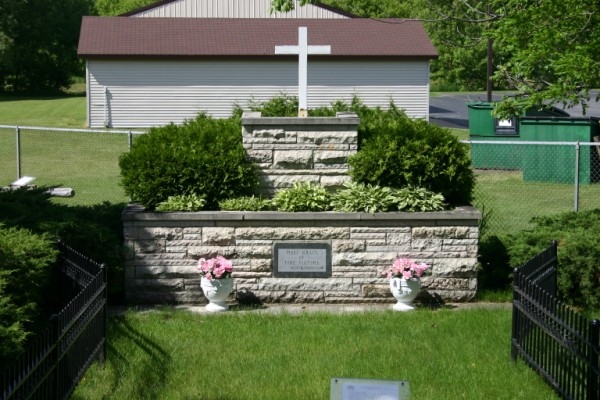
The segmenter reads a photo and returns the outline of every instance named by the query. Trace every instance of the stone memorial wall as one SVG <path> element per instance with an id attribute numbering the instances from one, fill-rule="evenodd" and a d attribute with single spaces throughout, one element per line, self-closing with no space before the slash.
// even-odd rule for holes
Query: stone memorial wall
<path id="1" fill-rule="evenodd" d="M 462 207 L 451 211 L 418 213 L 397 212 L 376 214 L 331 212 L 309 213 L 263 212 L 148 212 L 136 205 L 129 205 L 122 216 L 127 254 L 125 273 L 126 297 L 129 304 L 206 304 L 200 288 L 200 277 L 195 268 L 198 259 L 221 255 L 233 261 L 235 288 L 230 300 L 242 303 L 260 302 L 313 303 L 394 303 L 387 280 L 379 274 L 398 257 L 408 257 L 431 266 L 422 279 L 421 299 L 443 302 L 464 302 L 474 298 L 477 286 L 477 258 L 480 212 L 470 207 Z M 259 113 L 245 113 L 242 119 L 243 142 L 249 156 L 260 168 L 262 194 L 269 195 L 282 188 L 291 187 L 296 181 L 308 181 L 328 187 L 339 187 L 349 180 L 347 159 L 357 151 L 359 119 L 354 114 L 340 115 L 334 118 L 261 118 Z"/>
<path id="2" fill-rule="evenodd" d="M 187 213 L 183 212 L 160 213 L 146 212 L 141 207 L 129 206 L 123 214 L 125 242 L 128 249 L 126 269 L 126 295 L 129 303 L 169 304 L 188 303 L 205 303 L 199 284 L 201 279 L 195 269 L 198 258 L 220 254 L 234 262 L 235 289 L 231 300 L 294 303 L 393 303 L 387 280 L 379 274 L 398 257 L 408 257 L 431 265 L 423 279 L 422 299 L 446 302 L 463 302 L 473 299 L 477 286 L 476 275 L 480 212 L 470 207 L 441 212 L 411 213 L 400 212 L 375 214 L 361 213 L 212 212 Z M 273 249 L 296 250 L 276 257 Z"/>

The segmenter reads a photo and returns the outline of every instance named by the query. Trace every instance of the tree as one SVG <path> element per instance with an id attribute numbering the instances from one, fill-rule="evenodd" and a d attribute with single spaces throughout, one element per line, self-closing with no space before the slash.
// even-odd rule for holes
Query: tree
<path id="1" fill-rule="evenodd" d="M 96 7 L 98 11 L 99 15 L 106 16 L 114 16 L 123 14 L 156 2 L 156 0 L 95 0 Z"/>
<path id="2" fill-rule="evenodd" d="M 455 14 L 462 14 L 465 10 L 452 1 L 418 0 L 324 0 L 328 4 L 352 13 L 360 17 L 379 18 L 406 18 L 422 20 L 427 31 L 433 43 L 439 51 L 439 58 L 431 63 L 431 77 L 433 86 L 444 89 L 455 90 L 485 90 L 487 81 L 486 68 L 486 41 L 482 34 L 484 27 L 483 23 L 478 24 L 455 18 Z M 293 8 L 294 2 L 290 0 L 273 0 L 272 5 L 273 10 L 287 10 Z M 303 4 L 312 2 L 308 1 Z"/>
<path id="3" fill-rule="evenodd" d="M 0 92 L 7 91 L 27 93 L 56 92 L 69 85 L 72 76 L 82 72 L 82 63 L 77 57 L 76 51 L 82 15 L 93 14 L 93 0 L 32 0 L 28 1 L 18 0 L 3 0 L 0 4 L 0 57 L 2 61 L 0 69 Z"/>
<path id="4" fill-rule="evenodd" d="M 600 3 L 594 0 L 563 0 L 527 1 L 509 0 L 497 9 L 504 14 L 491 32 L 496 47 L 503 49 L 510 57 L 498 66 L 495 75 L 496 81 L 504 81 L 517 91 L 517 95 L 504 101 L 498 108 L 499 113 L 505 115 L 517 115 L 522 109 L 553 103 L 562 103 L 567 109 L 580 103 L 584 108 L 590 99 L 589 90 L 600 86 Z"/>
<path id="5" fill-rule="evenodd" d="M 426 23 L 429 32 L 440 53 L 440 58 L 432 73 L 432 78 L 442 78 L 449 82 L 462 84 L 460 88 L 465 89 L 480 85 L 487 80 L 485 64 L 488 39 L 492 39 L 494 44 L 494 82 L 498 87 L 514 89 L 516 94 L 503 100 L 495 110 L 501 116 L 518 115 L 528 108 L 539 108 L 549 104 L 562 103 L 567 108 L 580 104 L 584 107 L 590 99 L 589 90 L 600 86 L 600 3 L 595 0 L 457 0 L 396 0 L 401 5 L 410 4 L 415 13 L 411 17 L 421 19 Z M 290 10 L 293 6 L 293 0 L 272 0 L 273 9 Z M 301 0 L 302 5 L 315 0 Z"/>

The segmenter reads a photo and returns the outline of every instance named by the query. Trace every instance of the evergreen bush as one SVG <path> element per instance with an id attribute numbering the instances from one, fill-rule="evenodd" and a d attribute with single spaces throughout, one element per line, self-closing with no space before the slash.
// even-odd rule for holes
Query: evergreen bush
<path id="1" fill-rule="evenodd" d="M 506 245 L 512 267 L 517 267 L 550 245 L 553 239 L 558 241 L 558 256 L 559 260 L 558 281 L 559 295 L 569 304 L 591 310 L 600 310 L 600 247 L 598 243 L 597 233 L 600 229 L 600 208 L 589 211 L 571 212 L 558 214 L 553 216 L 539 217 L 533 219 L 534 228 L 506 237 Z"/>
<path id="2" fill-rule="evenodd" d="M 120 156 L 121 181 L 126 193 L 133 201 L 143 205 L 149 209 L 153 209 L 160 203 L 167 200 L 169 196 L 188 195 L 196 195 L 204 197 L 206 201 L 205 209 L 212 210 L 218 209 L 218 202 L 224 199 L 252 194 L 258 184 L 258 174 L 256 169 L 247 158 L 242 143 L 240 122 L 238 118 L 214 119 L 201 113 L 196 119 L 187 121 L 179 127 L 173 124 L 153 128 L 134 142 L 130 151 Z"/>
<path id="3" fill-rule="evenodd" d="M 33 190 L 0 191 L 0 222 L 7 227 L 24 228 L 38 234 L 47 234 L 54 240 L 62 239 L 68 245 L 95 261 L 107 264 L 108 286 L 108 299 L 110 304 L 122 304 L 124 300 L 124 268 L 123 231 L 121 216 L 125 204 L 112 204 L 105 202 L 101 204 L 86 206 L 79 206 L 59 204 L 52 202 L 49 194 L 44 192 L 48 189 L 41 187 Z"/>
<path id="4" fill-rule="evenodd" d="M 38 235 L 27 230 L 13 227 L 8 228 L 0 224 L 0 370 L 22 352 L 27 338 L 36 330 L 35 326 L 42 320 L 47 321 L 44 315 L 47 310 L 48 303 L 53 303 L 53 296 L 48 296 L 54 285 L 54 271 L 53 266 L 56 261 L 57 251 L 53 241 L 46 235 Z"/>
<path id="5" fill-rule="evenodd" d="M 360 150 L 349 159 L 350 171 L 353 181 L 395 188 L 410 186 L 422 187 L 431 191 L 442 194 L 447 202 L 452 205 L 470 204 L 475 183 L 475 177 L 471 167 L 471 162 L 468 147 L 463 144 L 448 130 L 421 120 L 410 118 L 392 105 L 388 110 L 374 109 L 367 112 L 364 119 L 361 114 L 361 123 L 359 132 Z"/>

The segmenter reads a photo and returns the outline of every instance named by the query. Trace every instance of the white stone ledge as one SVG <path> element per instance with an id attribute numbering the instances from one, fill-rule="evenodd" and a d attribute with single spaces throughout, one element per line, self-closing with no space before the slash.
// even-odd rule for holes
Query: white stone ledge
<path id="1" fill-rule="evenodd" d="M 317 220 L 323 223 L 330 221 L 414 221 L 418 223 L 425 221 L 436 222 L 433 226 L 447 226 L 448 222 L 452 221 L 461 226 L 477 226 L 482 214 L 478 210 L 472 207 L 459 207 L 451 211 L 429 212 L 389 212 L 383 213 L 341 212 L 295 212 L 264 211 L 258 212 L 234 211 L 169 212 L 146 212 L 143 207 L 135 205 L 128 205 L 122 214 L 122 221 L 163 221 L 170 222 L 179 221 L 186 225 L 185 221 L 278 221 L 288 221 Z"/>

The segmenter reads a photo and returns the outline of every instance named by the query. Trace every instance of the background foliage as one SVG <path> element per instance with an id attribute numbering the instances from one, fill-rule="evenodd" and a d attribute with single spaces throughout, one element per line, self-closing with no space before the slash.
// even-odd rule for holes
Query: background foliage
<path id="1" fill-rule="evenodd" d="M 83 75 L 83 62 L 78 59 L 76 52 L 82 15 L 95 14 L 93 0 L 32 0 L 28 1 L 18 0 L 1 0 L 0 5 L 0 92 L 39 93 L 55 93 L 69 85 L 73 75 Z"/>
<path id="2" fill-rule="evenodd" d="M 432 80 L 435 87 L 454 90 L 482 90 L 487 84 L 487 51 L 488 39 L 492 40 L 492 57 L 495 89 L 512 89 L 517 91 L 516 95 L 510 98 L 497 109 L 499 114 L 519 115 L 522 110 L 548 103 L 564 103 L 568 106 L 588 102 L 590 89 L 600 87 L 600 41 L 598 31 L 600 24 L 600 3 L 594 0 L 555 0 L 533 1 L 511 0 L 489 0 L 484 2 L 476 0 L 389 0 L 380 1 L 325 0 L 329 4 L 355 13 L 360 16 L 373 18 L 390 17 L 413 18 L 422 20 L 440 55 L 438 60 L 432 63 Z M 273 8 L 289 9 L 293 0 L 272 0 Z M 303 4 L 316 1 L 302 0 Z"/>

